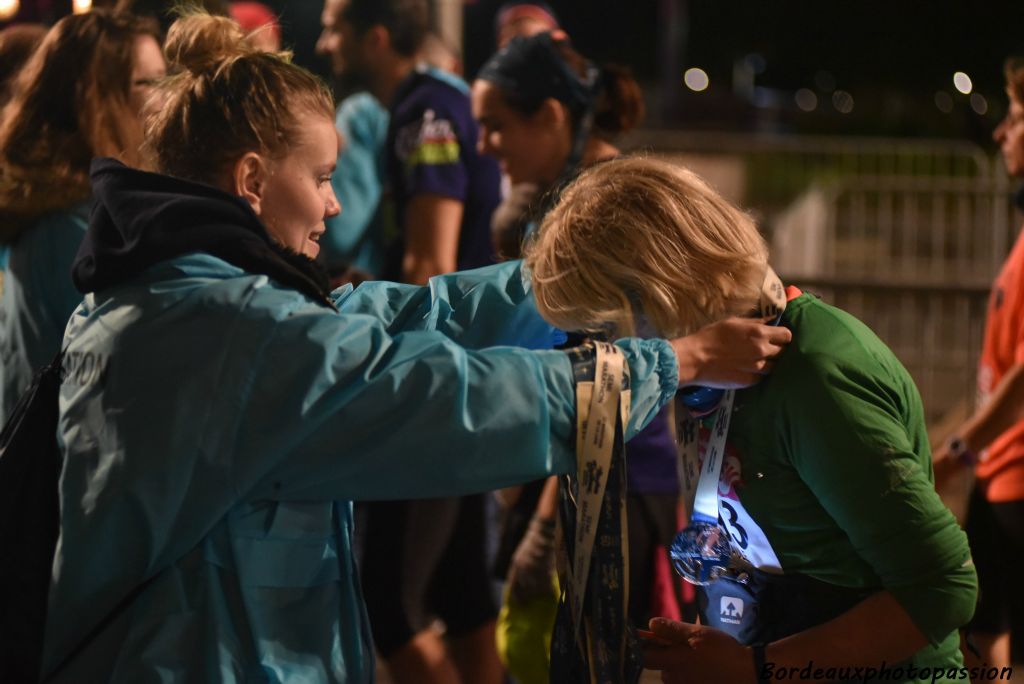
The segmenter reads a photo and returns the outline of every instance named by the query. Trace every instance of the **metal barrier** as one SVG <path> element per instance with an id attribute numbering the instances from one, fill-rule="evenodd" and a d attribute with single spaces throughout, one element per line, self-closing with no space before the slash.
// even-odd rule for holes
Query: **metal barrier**
<path id="1" fill-rule="evenodd" d="M 975 367 L 980 351 L 989 288 L 1016 237 L 1017 225 L 1006 178 L 856 178 L 811 190 L 788 211 L 778 216 L 773 229 L 773 261 L 790 282 L 806 284 L 828 301 L 860 318 L 886 342 L 910 371 L 924 399 L 929 424 L 933 424 L 975 397 Z"/>
<path id="2" fill-rule="evenodd" d="M 823 181 L 870 177 L 933 178 L 996 178 L 1002 175 L 1001 169 L 981 147 L 964 141 L 735 134 L 698 131 L 641 130 L 630 133 L 621 141 L 623 149 L 631 151 L 652 151 L 659 155 L 688 156 L 692 158 L 725 157 L 742 161 L 744 193 L 733 198 L 769 219 L 812 185 Z"/>
<path id="3" fill-rule="evenodd" d="M 991 157 L 980 147 L 967 141 L 887 138 L 847 138 L 831 136 L 789 136 L 723 133 L 716 132 L 644 129 L 632 132 L 622 139 L 622 149 L 638 150 L 645 149 L 661 152 L 687 152 L 749 157 L 769 155 L 782 158 L 788 168 L 814 173 L 822 167 L 834 168 L 849 176 L 888 176 L 989 177 L 998 172 L 993 166 Z"/>

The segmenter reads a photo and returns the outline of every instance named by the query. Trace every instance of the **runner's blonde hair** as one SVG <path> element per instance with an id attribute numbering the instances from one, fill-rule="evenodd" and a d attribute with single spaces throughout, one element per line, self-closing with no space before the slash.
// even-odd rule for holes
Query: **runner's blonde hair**
<path id="1" fill-rule="evenodd" d="M 660 336 L 677 337 L 727 316 L 746 314 L 756 308 L 767 267 L 767 248 L 751 217 L 720 196 L 694 173 L 664 161 L 647 158 L 622 158 L 592 166 L 565 190 L 555 208 L 544 219 L 537 238 L 527 248 L 526 265 L 532 276 L 537 307 L 546 320 L 568 331 L 608 331 L 618 335 L 637 334 L 636 314 L 639 309 Z"/>

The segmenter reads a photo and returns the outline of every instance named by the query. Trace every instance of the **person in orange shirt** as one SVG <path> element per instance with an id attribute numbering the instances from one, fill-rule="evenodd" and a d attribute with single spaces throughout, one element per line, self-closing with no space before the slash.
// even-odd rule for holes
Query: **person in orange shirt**
<path id="1" fill-rule="evenodd" d="M 977 646 L 981 660 L 995 667 L 1010 666 L 1010 626 L 1024 618 L 1024 595 L 1017 576 L 1024 562 L 1024 232 L 1020 235 L 994 283 L 989 302 L 984 341 L 978 375 L 978 409 L 933 456 L 937 487 L 950 476 L 965 466 L 973 466 L 978 479 L 968 509 L 967 531 L 979 578 L 979 601 L 968 632 Z M 1024 178 L 1024 59 L 1012 58 L 1006 62 L 1005 73 L 1009 103 L 1007 115 L 994 131 L 993 138 L 999 143 L 1009 176 Z"/>

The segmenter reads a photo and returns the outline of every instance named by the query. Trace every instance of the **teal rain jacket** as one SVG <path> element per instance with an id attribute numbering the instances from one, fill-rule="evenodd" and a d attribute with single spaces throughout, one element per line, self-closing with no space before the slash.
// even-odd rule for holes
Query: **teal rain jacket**
<path id="1" fill-rule="evenodd" d="M 68 373 L 61 392 L 59 437 L 66 457 L 61 486 L 62 526 L 52 580 L 43 672 L 52 669 L 126 595 L 150 575 L 157 578 L 61 673 L 60 682 L 372 682 L 373 651 L 351 548 L 353 500 L 450 496 L 489 490 L 573 469 L 574 384 L 567 354 L 490 345 L 550 346 L 552 331 L 538 316 L 516 262 L 434 278 L 426 288 L 374 282 L 334 292 L 335 311 L 275 282 L 203 253 L 161 262 L 127 282 L 86 296 L 67 327 Z M 632 377 L 632 409 L 628 435 L 645 425 L 677 387 L 676 359 L 665 341 L 622 340 Z"/>
<path id="2" fill-rule="evenodd" d="M 385 174 L 383 154 L 390 117 L 387 110 L 368 92 L 360 92 L 347 97 L 338 108 L 335 124 L 343 139 L 341 151 L 331 181 L 337 199 L 343 209 L 341 213 L 325 220 L 326 231 L 321 240 L 326 264 L 332 272 L 349 265 L 372 274 L 380 274 L 384 266 L 384 222 L 382 211 L 385 203 L 381 202 Z"/>
<path id="3" fill-rule="evenodd" d="M 51 361 L 59 349 L 68 318 L 83 298 L 71 281 L 71 267 L 86 230 L 91 201 L 66 210 L 44 215 L 23 233 L 11 247 L 3 278 L 3 293 L 0 302 L 0 421 L 4 422 L 30 383 L 35 372 Z"/>

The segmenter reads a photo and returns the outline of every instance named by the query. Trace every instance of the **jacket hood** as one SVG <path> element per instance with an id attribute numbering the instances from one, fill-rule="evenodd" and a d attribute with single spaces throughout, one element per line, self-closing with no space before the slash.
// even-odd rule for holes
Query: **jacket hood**
<path id="1" fill-rule="evenodd" d="M 300 291 L 319 303 L 333 307 L 326 275 L 314 261 L 277 244 L 246 201 L 208 185 L 130 168 L 114 159 L 102 158 L 92 161 L 91 178 L 95 201 L 88 228 L 72 269 L 73 284 L 83 293 L 96 292 L 129 280 L 157 263 L 190 253 L 206 253 L 217 257 L 250 273 L 266 275 L 281 284 Z"/>

